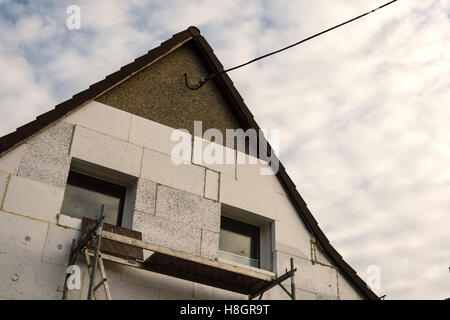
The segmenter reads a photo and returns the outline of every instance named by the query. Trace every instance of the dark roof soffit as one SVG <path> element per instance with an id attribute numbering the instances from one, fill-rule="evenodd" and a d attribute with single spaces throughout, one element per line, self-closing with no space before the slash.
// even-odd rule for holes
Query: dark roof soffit
<path id="1" fill-rule="evenodd" d="M 176 34 L 169 40 L 162 42 L 160 46 L 151 50 L 128 65 L 123 66 L 120 70 L 109 75 L 104 79 L 92 85 L 87 89 L 75 95 L 70 99 L 55 106 L 55 108 L 39 116 L 33 121 L 20 127 L 14 132 L 0 138 L 0 155 L 31 136 L 80 106 L 104 93 L 147 65 L 157 60 L 189 40 L 193 40 L 195 49 L 200 59 L 209 73 L 223 70 L 223 67 L 208 43 L 196 27 L 189 27 L 188 29 Z M 288 175 L 280 161 L 280 165 L 277 176 L 290 197 L 298 212 L 312 232 L 320 245 L 336 264 L 345 277 L 365 296 L 369 299 L 379 299 L 378 297 L 343 259 L 330 243 L 307 207 L 305 202 L 297 190 L 295 185 Z M 259 126 L 255 121 L 252 114 L 246 105 L 227 74 L 221 74 L 212 79 L 223 97 L 227 102 L 243 129 L 253 128 L 259 131 Z M 268 144 L 269 154 L 272 147 Z"/>

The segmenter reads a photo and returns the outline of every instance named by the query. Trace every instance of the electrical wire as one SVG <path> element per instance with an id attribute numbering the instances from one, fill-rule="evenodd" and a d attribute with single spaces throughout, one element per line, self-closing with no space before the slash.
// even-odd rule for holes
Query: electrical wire
<path id="1" fill-rule="evenodd" d="M 262 56 L 256 58 L 244 63 L 228 69 L 216 72 L 201 78 L 196 85 L 193 86 L 189 84 L 186 73 L 184 73 L 185 83 L 188 88 L 192 90 L 197 90 L 203 86 L 206 82 L 220 74 L 226 73 L 232 71 L 250 64 L 281 52 L 301 44 L 340 27 L 362 18 L 366 16 L 392 4 L 399 0 L 393 0 L 372 10 L 351 19 L 325 30 L 315 34 L 297 42 L 275 51 L 266 54 Z"/>

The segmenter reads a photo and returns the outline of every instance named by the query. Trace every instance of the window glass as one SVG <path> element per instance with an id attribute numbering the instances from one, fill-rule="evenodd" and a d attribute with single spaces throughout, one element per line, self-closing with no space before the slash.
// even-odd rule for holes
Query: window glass
<path id="1" fill-rule="evenodd" d="M 247 265 L 255 267 L 259 267 L 259 228 L 248 224 L 224 217 L 221 218 L 221 227 L 219 243 L 219 257 L 225 260 Z"/>
<path id="2" fill-rule="evenodd" d="M 104 208 L 105 222 L 111 224 L 120 225 L 126 188 L 100 180 L 73 172 L 70 172 L 65 192 L 61 213 L 67 215 L 78 218 L 87 217 L 92 219 L 96 219 L 101 209 L 101 205 L 104 204 Z"/>

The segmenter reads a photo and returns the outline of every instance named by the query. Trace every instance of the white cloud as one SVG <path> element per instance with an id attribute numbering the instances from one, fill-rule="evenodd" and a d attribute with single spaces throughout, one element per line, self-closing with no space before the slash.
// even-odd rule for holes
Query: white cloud
<path id="1" fill-rule="evenodd" d="M 40 86 L 36 81 L 35 74 L 32 67 L 24 58 L 18 57 L 13 57 L 0 54 L 0 68 L 4 76 L 0 77 L 0 99 L 1 103 L 0 114 L 0 126 L 1 130 L 4 134 L 16 129 L 20 125 L 24 124 L 35 119 L 35 117 L 45 110 L 49 110 L 56 103 L 50 92 Z"/>

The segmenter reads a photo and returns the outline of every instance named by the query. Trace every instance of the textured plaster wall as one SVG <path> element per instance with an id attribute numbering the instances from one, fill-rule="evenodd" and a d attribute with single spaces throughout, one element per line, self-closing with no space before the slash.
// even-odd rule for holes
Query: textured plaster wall
<path id="1" fill-rule="evenodd" d="M 145 212 L 136 210 L 134 216 L 133 229 L 143 232 L 143 240 L 180 251 L 203 256 L 213 259 L 217 259 L 220 224 L 220 203 L 185 191 L 179 190 L 163 185 L 156 185 L 151 182 L 146 182 L 155 186 L 147 189 L 153 190 L 153 194 L 147 193 L 148 198 L 147 202 L 156 205 Z"/>
<path id="2" fill-rule="evenodd" d="M 97 99 L 97 101 L 157 122 L 173 128 L 184 128 L 193 134 L 193 128 L 194 120 L 203 120 L 203 131 L 213 127 L 222 131 L 225 137 L 225 129 L 235 129 L 240 127 L 225 102 L 212 82 L 207 83 L 198 91 L 193 91 L 186 88 L 183 75 L 185 71 L 193 82 L 207 74 L 202 64 L 189 44 L 184 45 L 170 54 Z"/>
<path id="3" fill-rule="evenodd" d="M 18 172 L 18 176 L 24 177 L 47 184 L 59 187 L 64 187 L 66 182 L 70 163 L 70 159 L 68 151 L 73 129 L 72 124 L 61 122 L 56 125 L 51 127 L 40 134 L 32 138 L 26 142 L 26 151 L 19 164 Z"/>

